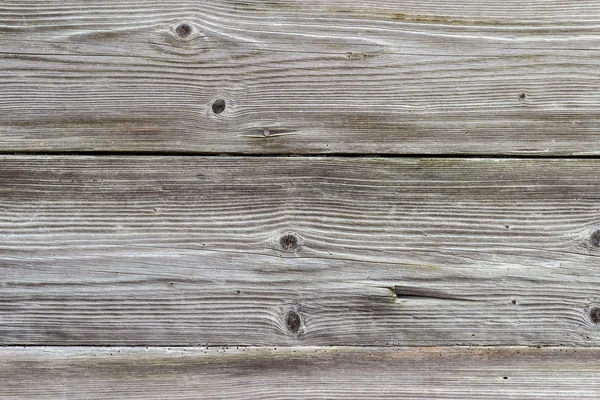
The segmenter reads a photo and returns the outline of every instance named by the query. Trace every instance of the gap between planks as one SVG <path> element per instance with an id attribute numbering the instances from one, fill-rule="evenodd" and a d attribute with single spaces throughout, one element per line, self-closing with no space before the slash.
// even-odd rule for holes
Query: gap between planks
<path id="1" fill-rule="evenodd" d="M 205 157 L 227 157 L 232 158 L 236 157 L 247 158 L 298 158 L 302 157 L 317 158 L 355 158 L 392 159 L 396 158 L 413 159 L 464 159 L 468 160 L 487 159 L 543 160 L 571 159 L 578 160 L 593 160 L 600 159 L 600 154 L 577 155 L 529 154 L 516 154 L 472 153 L 441 153 L 437 154 L 427 153 L 407 153 L 403 154 L 369 153 L 276 153 L 255 154 L 251 153 L 204 152 L 179 150 L 169 151 L 146 151 L 142 150 L 134 151 L 59 151 L 30 150 L 26 151 L 0 151 L 0 156 L 46 156 L 69 157 Z"/>

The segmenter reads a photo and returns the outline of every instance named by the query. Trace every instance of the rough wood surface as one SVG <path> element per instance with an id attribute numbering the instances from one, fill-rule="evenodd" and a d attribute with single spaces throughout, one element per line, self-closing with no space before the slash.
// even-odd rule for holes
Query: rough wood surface
<path id="1" fill-rule="evenodd" d="M 597 346 L 600 342 L 600 277 L 597 272 L 600 252 L 600 177 L 596 160 L 454 159 L 254 157 L 126 157 L 0 156 L 0 344 L 159 345 L 456 345 L 460 344 Z"/>
<path id="2" fill-rule="evenodd" d="M 453 399 L 520 399 L 584 399 L 597 400 L 600 396 L 600 349 L 461 348 L 347 349 L 305 348 L 274 349 L 251 348 L 234 350 L 189 348 L 154 349 L 108 348 L 0 349 L 0 396 L 3 400 L 58 399 L 253 399 Z"/>
<path id="3" fill-rule="evenodd" d="M 367 0 L 189 1 L 102 0 L 18 1 L 4 0 L 0 8 L 0 151 L 151 151 L 272 153 L 549 154 L 600 154 L 599 47 L 600 4 L 596 1 L 533 0 L 527 1 L 461 0 L 457 1 Z M 224 112 L 214 115 L 211 104 L 219 98 L 226 102 Z"/>

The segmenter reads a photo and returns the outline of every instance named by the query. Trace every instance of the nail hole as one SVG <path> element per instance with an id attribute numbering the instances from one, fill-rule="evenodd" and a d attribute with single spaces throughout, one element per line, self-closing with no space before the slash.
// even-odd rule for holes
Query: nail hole
<path id="1" fill-rule="evenodd" d="M 593 323 L 597 325 L 600 325 L 600 308 L 596 307 L 595 307 L 590 310 L 590 318 Z"/>
<path id="2" fill-rule="evenodd" d="M 189 36 L 192 32 L 192 28 L 190 24 L 184 22 L 184 23 L 179 24 L 176 28 L 176 34 L 181 38 L 185 38 Z"/>
<path id="3" fill-rule="evenodd" d="M 591 234 L 591 244 L 595 247 L 600 247 L 600 230 L 598 230 Z"/>
<path id="4" fill-rule="evenodd" d="M 521 92 L 518 97 L 519 97 L 520 100 L 524 100 L 526 98 L 526 94 L 525 92 Z"/>
<path id="5" fill-rule="evenodd" d="M 280 238 L 280 244 L 281 248 L 285 251 L 293 251 L 297 248 L 298 241 L 295 235 L 291 234 L 286 234 Z"/>
<path id="6" fill-rule="evenodd" d="M 286 318 L 286 325 L 289 330 L 293 333 L 297 333 L 300 329 L 301 323 L 301 318 L 299 314 L 295 311 L 292 310 L 287 313 Z"/>
<path id="7" fill-rule="evenodd" d="M 515 299 L 513 299 L 512 298 L 511 303 L 516 305 L 517 304 L 517 300 Z"/>
<path id="8" fill-rule="evenodd" d="M 212 110 L 215 114 L 219 114 L 223 112 L 225 110 L 226 106 L 225 100 L 221 99 L 217 99 L 212 105 Z"/>

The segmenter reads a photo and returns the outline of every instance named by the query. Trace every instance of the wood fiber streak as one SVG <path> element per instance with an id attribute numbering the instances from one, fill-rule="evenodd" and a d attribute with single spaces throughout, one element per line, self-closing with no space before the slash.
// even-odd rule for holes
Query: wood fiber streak
<path id="1" fill-rule="evenodd" d="M 544 155 L 599 154 L 600 102 L 599 88 L 600 4 L 596 1 L 533 0 L 524 5 L 522 1 L 460 0 L 449 6 L 448 1 L 370 0 L 359 2 L 351 0 L 205 1 L 82 0 L 40 1 L 4 1 L 0 6 L 0 151 L 142 151 L 273 154 L 370 153 L 409 154 L 518 154 Z M 218 100 L 225 100 L 225 109 L 216 115 L 211 106 Z"/>
<path id="2" fill-rule="evenodd" d="M 597 232 L 600 228 L 600 179 L 596 160 L 580 160 L 256 157 L 133 157 L 0 156 L 0 345 L 247 345 L 270 346 L 330 345 L 373 346 L 433 345 L 548 345 L 597 346 L 600 342 L 600 326 L 594 310 L 600 305 Z"/>
<path id="3" fill-rule="evenodd" d="M 166 348 L 67 348 L 0 349 L 0 395 L 5 400 L 56 399 L 138 399 L 142 400 L 163 399 L 311 399 L 445 399 L 452 400 L 475 399 L 566 399 L 597 399 L 600 392 L 600 368 L 597 361 L 600 355 L 599 349 L 463 348 L 406 348 L 400 349 L 312 348 L 308 347 L 279 349 L 259 348 L 230 349 Z"/>

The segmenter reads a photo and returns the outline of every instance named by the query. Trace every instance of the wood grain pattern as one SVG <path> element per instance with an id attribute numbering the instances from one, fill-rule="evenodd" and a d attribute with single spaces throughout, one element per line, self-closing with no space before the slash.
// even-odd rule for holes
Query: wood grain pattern
<path id="1" fill-rule="evenodd" d="M 451 399 L 600 399 L 600 256 L 599 95 L 600 3 L 594 1 L 390 0 L 218 0 L 210 2 L 195 0 L 3 0 L 0 5 L 0 399 Z"/>
<path id="2" fill-rule="evenodd" d="M 390 345 L 562 345 L 597 346 L 600 342 L 600 322 L 593 312 L 600 304 L 600 278 L 598 274 L 600 214 L 598 161 L 586 160 L 242 157 L 126 157 L 0 156 L 0 344 L 32 344 L 81 345 Z"/>
<path id="3" fill-rule="evenodd" d="M 141 349 L 131 348 L 106 348 L 0 349 L 0 395 L 4 400 L 57 399 L 252 399 L 415 399 L 524 399 L 597 399 L 600 395 L 600 349 L 462 348 L 406 348 L 402 349 L 304 348 L 281 349 L 247 348 L 242 349 L 160 348 Z"/>
<path id="4" fill-rule="evenodd" d="M 80 0 L 41 1 L 4 1 L 0 7 L 0 151 L 151 151 L 214 153 L 295 154 L 323 153 L 599 155 L 600 102 L 599 89 L 600 5 L 595 1 L 533 0 L 524 5 L 522 1 L 460 0 L 448 5 L 448 1 L 369 0 L 358 3 L 351 0 L 210 1 Z M 210 105 L 218 98 L 226 101 L 225 111 L 215 116 Z M 186 21 L 191 27 L 184 38 L 177 35 L 177 26 Z"/>

